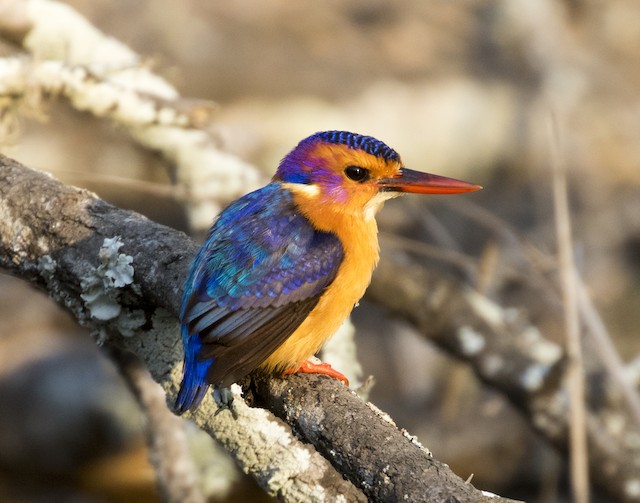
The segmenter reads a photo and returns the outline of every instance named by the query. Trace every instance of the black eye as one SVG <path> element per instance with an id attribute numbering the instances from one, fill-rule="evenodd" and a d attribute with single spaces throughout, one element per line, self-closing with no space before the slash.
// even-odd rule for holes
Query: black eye
<path id="1" fill-rule="evenodd" d="M 345 168 L 344 172 L 347 177 L 352 180 L 358 182 L 362 183 L 370 178 L 370 174 L 368 169 L 357 166 L 352 165 Z"/>

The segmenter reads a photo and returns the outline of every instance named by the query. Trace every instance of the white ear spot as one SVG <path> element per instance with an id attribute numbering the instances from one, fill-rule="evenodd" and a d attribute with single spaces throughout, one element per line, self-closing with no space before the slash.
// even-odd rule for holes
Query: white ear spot
<path id="1" fill-rule="evenodd" d="M 301 194 L 307 196 L 305 197 L 313 198 L 317 197 L 320 193 L 320 189 L 317 185 L 307 184 L 302 184 L 287 182 L 283 182 L 282 187 L 290 191 L 295 194 Z"/>

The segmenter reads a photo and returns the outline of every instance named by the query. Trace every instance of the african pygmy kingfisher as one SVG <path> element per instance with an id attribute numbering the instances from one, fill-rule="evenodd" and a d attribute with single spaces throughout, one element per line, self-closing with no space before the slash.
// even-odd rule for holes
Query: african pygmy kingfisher
<path id="1" fill-rule="evenodd" d="M 325 364 L 312 364 L 308 360 L 338 328 L 364 293 L 379 258 L 375 215 L 385 201 L 402 193 L 447 194 L 475 191 L 482 187 L 454 179 L 410 170 L 404 167 L 399 155 L 384 143 L 372 137 L 341 131 L 318 132 L 302 141 L 281 162 L 271 183 L 234 201 L 218 216 L 194 261 L 185 287 L 180 318 L 185 357 L 183 379 L 176 403 L 178 414 L 198 407 L 210 384 L 223 389 L 258 368 L 270 372 L 319 372 L 347 380 Z"/>

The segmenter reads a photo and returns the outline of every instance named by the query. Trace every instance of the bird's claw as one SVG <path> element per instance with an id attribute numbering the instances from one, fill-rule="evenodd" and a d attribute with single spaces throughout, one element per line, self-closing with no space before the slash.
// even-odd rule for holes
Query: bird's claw
<path id="1" fill-rule="evenodd" d="M 317 363 L 307 358 L 298 368 L 288 369 L 283 372 L 282 376 L 298 373 L 312 373 L 328 375 L 341 381 L 345 386 L 349 387 L 349 381 L 342 373 L 332 368 L 329 363 Z M 320 360 L 314 359 L 318 361 Z"/>
<path id="2" fill-rule="evenodd" d="M 234 396 L 229 387 L 222 387 L 220 388 L 215 388 L 213 395 L 215 401 L 218 406 L 218 408 L 214 414 L 216 416 L 225 410 L 229 410 L 233 415 L 236 419 L 237 413 L 233 406 Z"/>

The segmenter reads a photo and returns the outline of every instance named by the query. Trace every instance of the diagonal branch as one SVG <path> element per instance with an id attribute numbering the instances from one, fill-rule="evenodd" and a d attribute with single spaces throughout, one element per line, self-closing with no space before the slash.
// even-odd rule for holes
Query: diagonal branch
<path id="1" fill-rule="evenodd" d="M 154 223 L 139 215 L 110 206 L 87 191 L 65 186 L 45 174 L 27 169 L 4 157 L 0 157 L 0 266 L 46 289 L 54 300 L 63 305 L 83 324 L 93 328 L 106 344 L 130 351 L 140 359 L 166 391 L 170 402 L 174 400 L 179 381 L 182 355 L 175 316 L 180 302 L 181 288 L 196 247 L 186 235 Z M 362 493 L 347 481 L 321 456 L 295 438 L 288 428 L 267 411 L 249 408 L 238 399 L 237 420 L 229 414 L 216 415 L 214 402 L 208 397 L 192 419 L 230 451 L 240 466 L 254 477 L 265 490 L 285 501 L 324 501 L 313 494 L 324 494 L 329 499 L 343 493 L 352 501 L 365 501 Z M 89 295 L 106 254 L 104 240 L 116 236 L 125 244 L 121 249 L 131 261 L 134 270 L 133 283 L 118 288 L 106 286 L 102 296 Z M 122 273 L 117 264 L 106 273 Z M 109 309 L 114 300 L 120 310 Z M 120 332 L 131 333 L 127 338 Z"/>
<path id="2" fill-rule="evenodd" d="M 367 299 L 382 305 L 395 314 L 409 321 L 426 337 L 455 356 L 468 362 L 477 376 L 507 397 L 523 414 L 533 428 L 551 443 L 566 452 L 570 418 L 564 380 L 566 357 L 562 346 L 546 339 L 540 331 L 526 319 L 526 313 L 518 313 L 497 304 L 474 290 L 463 290 L 453 281 L 439 276 L 417 264 L 395 261 L 388 257 L 383 257 L 367 293 Z M 640 494 L 638 480 L 640 469 L 640 444 L 632 440 L 640 437 L 640 429 L 608 374 L 593 368 L 586 379 L 594 385 L 587 413 L 587 430 L 590 472 L 595 482 L 618 501 L 636 501 Z M 404 278 L 402 282 L 396 280 L 400 276 Z"/>
<path id="3" fill-rule="evenodd" d="M 163 387 L 172 404 L 179 384 L 182 355 L 175 317 L 179 307 L 182 284 L 197 247 L 186 235 L 155 223 L 132 212 L 112 207 L 87 191 L 65 186 L 47 175 L 26 168 L 5 157 L 0 157 L 0 266 L 48 291 L 52 298 L 66 307 L 81 323 L 93 328 L 105 344 L 134 353 Z M 245 471 L 253 475 L 266 491 L 284 501 L 336 501 L 340 495 L 350 501 L 388 501 L 411 494 L 411 501 L 428 501 L 429 495 L 446 495 L 460 502 L 486 501 L 490 497 L 461 480 L 404 432 L 400 432 L 379 412 L 334 381 L 309 375 L 286 380 L 258 378 L 255 391 L 259 400 L 290 424 L 311 445 L 303 443 L 268 410 L 248 407 L 239 397 L 235 403 L 236 419 L 228 411 L 217 415 L 214 402 L 208 396 L 191 418 L 225 447 Z M 360 432 L 361 442 L 353 442 L 353 432 Z M 490 501 L 508 501 L 493 496 Z M 347 422 L 349 428 L 334 427 Z"/>

